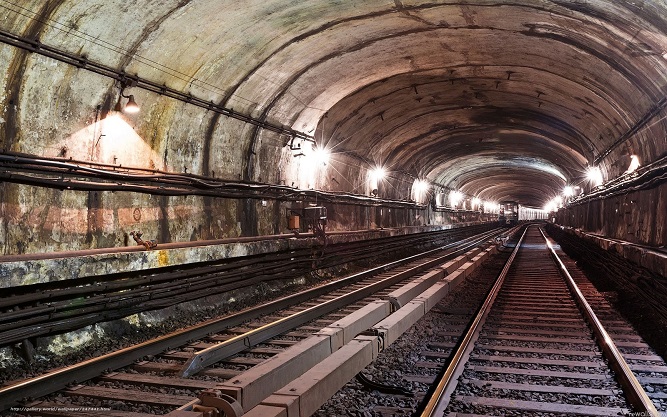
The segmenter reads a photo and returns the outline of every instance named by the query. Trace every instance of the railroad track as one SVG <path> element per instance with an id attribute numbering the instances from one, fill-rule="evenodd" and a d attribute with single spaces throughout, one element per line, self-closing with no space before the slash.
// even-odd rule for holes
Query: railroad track
<path id="1" fill-rule="evenodd" d="M 332 415 L 345 415 L 347 409 L 355 409 L 359 415 L 378 417 L 412 415 L 417 408 L 447 362 L 475 314 L 479 305 L 481 305 L 507 260 L 519 236 L 506 243 L 497 254 L 485 261 L 484 266 L 468 276 L 465 281 L 455 288 L 413 327 L 380 354 L 372 366 L 363 370 L 362 374 L 365 378 L 373 381 L 376 385 L 370 385 L 359 379 L 351 381 L 320 408 L 313 416 L 328 417 Z"/>
<path id="2" fill-rule="evenodd" d="M 34 338 L 77 329 L 96 323 L 120 318 L 141 312 L 163 308 L 202 297 L 218 294 L 272 280 L 302 277 L 314 270 L 324 270 L 338 266 L 345 262 L 364 262 L 380 254 L 396 254 L 408 248 L 417 248 L 456 241 L 490 230 L 489 224 L 469 227 L 349 243 L 328 245 L 325 252 L 321 247 L 309 247 L 268 254 L 229 258 L 180 266 L 126 272 L 7 288 L 0 297 L 0 347 L 20 342 L 28 342 Z"/>
<path id="3" fill-rule="evenodd" d="M 249 398 L 250 386 L 257 386 L 258 382 L 246 381 L 243 398 L 235 389 L 243 377 L 255 369 L 265 369 L 286 357 L 279 367 L 282 374 L 294 372 L 296 377 L 353 341 L 357 335 L 392 313 L 392 309 L 401 307 L 447 273 L 463 266 L 475 266 L 469 259 L 475 256 L 479 264 L 481 249 L 473 249 L 497 235 L 498 231 L 493 231 L 417 256 L 407 258 L 328 284 L 324 287 L 297 294 L 223 320 L 216 320 L 71 367 L 30 380 L 0 388 L 0 405 L 2 409 L 17 405 L 20 399 L 47 395 L 65 387 L 62 391 L 38 402 L 28 402 L 37 415 L 70 415 L 64 408 L 89 407 L 103 407 L 106 415 L 127 415 L 124 411 L 138 411 L 142 413 L 193 413 L 198 416 L 196 409 L 211 404 L 226 411 L 228 415 L 236 415 L 260 403 L 263 398 Z M 285 382 L 266 381 L 267 372 L 256 370 L 262 393 L 271 394 L 271 388 L 279 389 Z M 148 356 L 151 360 L 142 360 L 120 371 L 101 373 L 102 369 L 119 369 Z M 447 291 L 451 280 L 438 288 L 438 297 Z M 71 415 L 83 416 L 83 410 L 76 410 Z M 463 272 L 451 274 L 452 278 L 463 277 Z M 203 393 L 207 390 L 217 390 L 218 394 Z M 73 381 L 92 381 L 73 385 Z M 234 381 L 223 385 L 231 377 Z M 288 353 L 296 349 L 296 354 Z"/>
<path id="4" fill-rule="evenodd" d="M 613 376 L 629 372 L 621 370 L 611 371 L 608 365 L 616 361 L 596 345 L 592 331 L 583 318 L 561 276 L 541 234 L 533 227 L 527 234 L 510 267 L 507 263 L 510 250 L 501 252 L 447 296 L 402 337 L 378 355 L 378 359 L 363 371 L 365 378 L 374 381 L 371 385 L 361 380 L 353 380 L 324 404 L 313 416 L 343 415 L 352 408 L 360 415 L 378 417 L 405 415 L 417 416 L 476 417 L 487 415 L 525 416 L 624 415 L 628 412 L 645 410 L 640 415 L 667 415 L 667 366 L 593 286 L 572 260 L 565 257 L 557 246 L 553 249 L 608 333 L 596 337 L 601 340 L 612 339 L 647 395 L 627 393 L 626 382 L 617 383 Z M 507 275 L 493 302 L 488 303 L 480 321 L 475 319 L 503 268 Z M 469 331 L 471 323 L 478 321 L 477 329 Z M 461 342 L 468 337 L 468 348 Z M 508 248 L 517 243 L 510 240 Z"/>
<path id="5" fill-rule="evenodd" d="M 616 320 L 607 321 L 617 327 L 607 332 L 565 266 L 551 249 L 551 244 L 537 227 L 530 227 L 464 336 L 426 401 L 421 416 L 464 416 L 509 414 L 514 415 L 541 415 L 545 414 L 611 416 L 637 411 L 653 416 L 659 414 L 654 404 L 635 377 L 616 344 L 623 347 L 636 348 L 640 347 L 637 337 L 629 333 L 629 328 Z M 632 360 L 656 360 L 655 356 L 634 352 Z M 661 370 L 654 362 L 634 367 L 645 371 Z M 596 293 L 578 276 L 579 282 L 587 293 Z M 618 340 L 615 345 L 610 334 Z M 595 302 L 597 308 L 600 303 L 599 297 Z"/>

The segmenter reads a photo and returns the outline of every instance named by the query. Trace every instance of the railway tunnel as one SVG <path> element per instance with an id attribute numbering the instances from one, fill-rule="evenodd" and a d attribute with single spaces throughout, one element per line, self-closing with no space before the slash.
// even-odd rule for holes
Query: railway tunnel
<path id="1" fill-rule="evenodd" d="M 667 343 L 657 335 L 667 321 L 663 300 L 667 292 L 667 96 L 667 6 L 662 1 L 540 0 L 516 1 L 248 1 L 240 3 L 187 0 L 154 1 L 0 0 L 0 256 L 1 366 L 10 379 L 20 377 L 19 369 L 49 367 L 76 348 L 91 349 L 138 335 L 152 336 L 219 314 L 231 314 L 301 289 L 498 229 L 537 221 L 585 271 L 596 274 L 598 288 L 631 316 L 659 355 L 667 355 Z"/>

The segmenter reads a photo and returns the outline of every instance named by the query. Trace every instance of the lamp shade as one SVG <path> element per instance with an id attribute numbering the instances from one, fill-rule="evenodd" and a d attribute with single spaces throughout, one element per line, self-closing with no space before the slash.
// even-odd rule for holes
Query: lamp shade
<path id="1" fill-rule="evenodd" d="M 129 95 L 128 102 L 125 107 L 125 111 L 129 113 L 135 113 L 139 112 L 140 109 L 138 105 L 135 101 L 133 95 Z"/>

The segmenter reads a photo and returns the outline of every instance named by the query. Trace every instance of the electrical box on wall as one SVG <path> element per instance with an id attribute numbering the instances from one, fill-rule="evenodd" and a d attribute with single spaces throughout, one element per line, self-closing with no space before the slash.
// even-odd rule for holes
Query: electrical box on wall
<path id="1" fill-rule="evenodd" d="M 322 206 L 310 206 L 303 208 L 304 216 L 310 219 L 319 220 L 327 220 L 327 208 Z"/>
<path id="2" fill-rule="evenodd" d="M 325 229 L 327 222 L 327 208 L 323 206 L 310 205 L 302 208 L 290 208 L 286 209 L 286 216 L 288 225 L 288 229 L 298 235 L 301 232 L 311 231 L 320 237 L 325 238 Z"/>
<path id="3" fill-rule="evenodd" d="M 288 228 L 291 230 L 298 230 L 300 227 L 300 216 L 294 214 L 290 214 L 288 218 Z"/>

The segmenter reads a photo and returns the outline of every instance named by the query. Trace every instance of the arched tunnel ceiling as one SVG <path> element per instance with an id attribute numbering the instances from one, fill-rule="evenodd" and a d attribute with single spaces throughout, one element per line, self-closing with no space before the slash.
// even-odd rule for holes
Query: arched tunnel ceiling
<path id="1" fill-rule="evenodd" d="M 530 0 L 426 1 L 280 1 L 138 0 L 130 3 L 118 0 L 14 0 L 0 2 L 0 28 L 109 66 L 225 106 L 248 115 L 310 134 L 333 150 L 400 171 L 492 200 L 512 199 L 528 205 L 540 205 L 563 185 L 580 181 L 585 168 L 607 151 L 641 153 L 642 160 L 653 160 L 666 151 L 664 123 L 654 123 L 616 147 L 617 141 L 659 106 L 667 90 L 667 6 L 661 0 L 605 1 Z M 154 94 L 136 93 L 168 131 L 185 117 Z M 11 85 L 22 76 L 17 63 L 22 55 L 5 47 L 0 52 L 7 62 L 3 105 L 12 97 Z M 237 135 L 247 158 L 252 159 L 259 141 L 256 129 L 228 129 L 225 135 Z M 610 177 L 614 162 L 613 156 L 599 161 Z M 203 137 L 204 148 L 216 148 L 215 139 Z M 21 90 L 35 89 L 30 80 L 23 79 Z M 76 93 L 57 90 L 46 93 L 55 96 Z M 111 79 L 103 92 L 110 95 L 114 85 Z M 100 94 L 77 90 L 76 96 Z"/>

